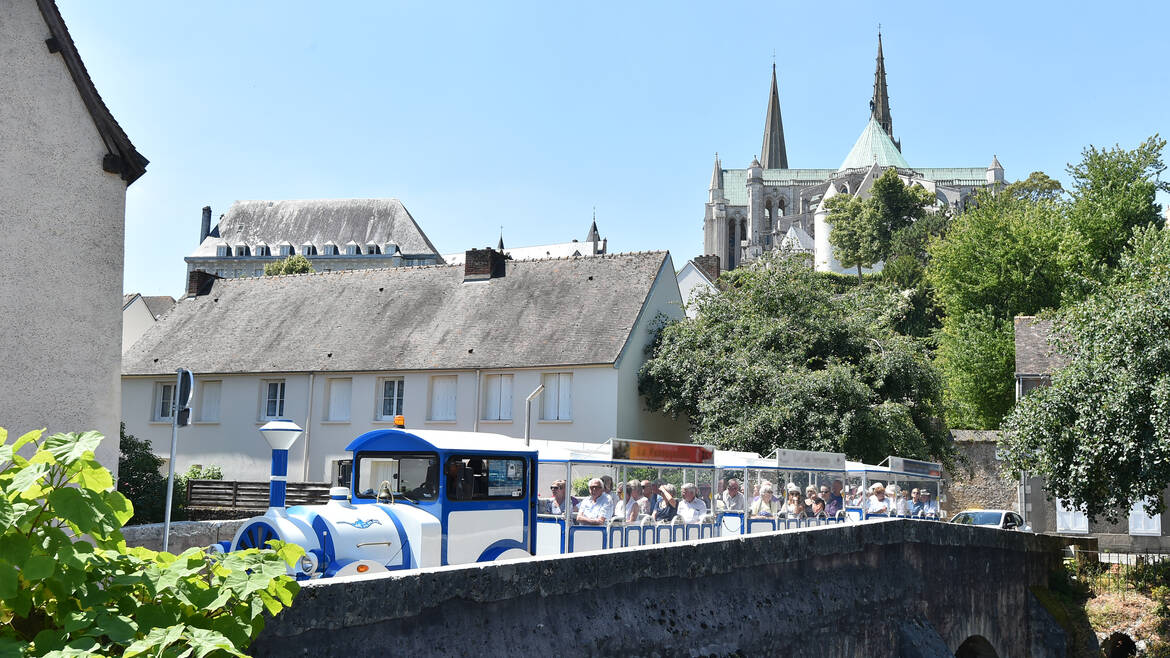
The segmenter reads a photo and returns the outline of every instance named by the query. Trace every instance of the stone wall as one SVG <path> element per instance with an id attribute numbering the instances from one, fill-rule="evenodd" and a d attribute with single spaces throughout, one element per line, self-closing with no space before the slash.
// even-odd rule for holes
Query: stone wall
<path id="1" fill-rule="evenodd" d="M 231 519 L 227 520 L 193 521 L 172 522 L 168 551 L 177 554 L 194 546 L 205 547 L 223 541 L 230 541 L 238 529 L 247 519 Z M 141 546 L 157 551 L 162 549 L 163 523 L 124 527 L 122 531 L 129 547 Z"/>
<path id="2" fill-rule="evenodd" d="M 292 656 L 441 655 L 688 655 L 917 656 L 952 655 L 963 642 L 980 635 L 1002 656 L 1065 655 L 1063 631 L 1037 603 L 1029 587 L 1046 585 L 1048 574 L 1058 566 L 1066 539 L 914 520 L 885 520 L 839 526 L 477 565 L 446 567 L 306 583 L 292 607 L 270 622 L 249 652 L 257 656 Z"/>
<path id="3" fill-rule="evenodd" d="M 951 514 L 969 508 L 998 509 L 1007 509 L 1019 512 L 1018 482 L 1000 469 L 1003 463 L 996 459 L 999 431 L 955 430 L 951 433 L 959 458 L 954 469 L 944 472 L 943 485 L 944 497 L 941 507 Z"/>

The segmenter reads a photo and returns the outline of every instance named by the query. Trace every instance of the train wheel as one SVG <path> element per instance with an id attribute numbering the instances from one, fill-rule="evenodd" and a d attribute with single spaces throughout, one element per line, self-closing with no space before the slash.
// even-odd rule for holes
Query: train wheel
<path id="1" fill-rule="evenodd" d="M 269 548 L 266 542 L 279 538 L 274 528 L 269 524 L 262 521 L 251 523 L 242 531 L 236 546 L 236 550 L 251 548 Z"/>

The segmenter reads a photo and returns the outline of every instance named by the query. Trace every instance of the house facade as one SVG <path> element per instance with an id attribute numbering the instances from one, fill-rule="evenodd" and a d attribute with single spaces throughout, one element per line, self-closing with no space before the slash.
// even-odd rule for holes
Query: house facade
<path id="1" fill-rule="evenodd" d="M 1120 515 L 1118 523 L 1110 523 L 1103 518 L 1090 522 L 1085 513 L 1066 506 L 1049 495 L 1044 486 L 1044 479 L 1037 477 L 1026 477 L 1023 482 L 1024 518 L 1036 532 L 1092 535 L 1098 538 L 1101 550 L 1150 551 L 1164 551 L 1170 548 L 1170 508 L 1159 515 L 1150 516 L 1139 503 Z M 1055 351 L 1049 341 L 1053 328 L 1053 321 L 1030 316 L 1021 316 L 1014 319 L 1016 357 L 1015 362 L 1017 400 L 1037 389 L 1049 385 L 1052 377 L 1067 361 L 1067 357 Z"/>
<path id="2" fill-rule="evenodd" d="M 681 297 L 683 301 L 687 317 L 692 318 L 697 317 L 698 311 L 697 299 L 702 293 L 712 293 L 716 291 L 715 282 L 719 276 L 719 256 L 710 255 L 697 257 L 687 262 L 677 273 L 677 278 Z"/>
<path id="3" fill-rule="evenodd" d="M 264 479 L 269 471 L 270 452 L 257 430 L 269 418 L 289 418 L 307 430 L 290 453 L 290 478 L 337 482 L 348 458 L 344 450 L 349 441 L 368 430 L 393 427 L 395 415 L 404 415 L 406 427 L 492 432 L 522 438 L 525 432 L 525 399 L 541 384 L 546 388 L 531 404 L 531 438 L 598 443 L 614 437 L 687 442 L 688 424 L 646 410 L 637 388 L 637 373 L 659 320 L 682 317 L 681 301 L 670 254 L 661 252 L 528 261 L 506 261 L 498 251 L 487 249 L 467 252 L 464 265 L 368 270 L 232 280 L 207 280 L 195 272 L 187 295 L 136 343 L 124 360 L 122 417 L 130 434 L 149 439 L 160 453 L 170 442 L 169 398 L 174 394 L 174 369 L 187 366 L 197 374 L 191 426 L 180 431 L 177 469 L 196 464 L 219 465 L 228 479 Z"/>
<path id="4" fill-rule="evenodd" d="M 53 0 L 12 0 L 0 3 L 0 125 L 0 224 L 4 231 L 5 256 L 0 261 L 0 342 L 5 356 L 0 361 L 0 422 L 12 434 L 45 427 L 50 432 L 96 430 L 109 437 L 97 450 L 98 461 L 117 474 L 120 396 L 119 375 L 122 341 L 122 316 L 118 302 L 122 295 L 126 191 L 145 171 L 147 161 L 135 148 L 98 93 Z"/>
<path id="5" fill-rule="evenodd" d="M 123 353 L 131 347 L 159 317 L 175 304 L 174 298 L 169 296 L 143 296 L 137 293 L 123 294 L 122 325 L 122 345 Z"/>

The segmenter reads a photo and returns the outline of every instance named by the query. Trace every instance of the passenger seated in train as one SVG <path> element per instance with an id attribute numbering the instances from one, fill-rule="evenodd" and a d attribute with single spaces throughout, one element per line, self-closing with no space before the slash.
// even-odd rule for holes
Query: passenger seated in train
<path id="1" fill-rule="evenodd" d="M 909 503 L 906 491 L 896 484 L 891 486 L 893 497 L 893 513 L 899 516 L 909 516 Z"/>
<path id="2" fill-rule="evenodd" d="M 743 493 L 740 490 L 740 485 L 738 479 L 732 478 L 727 481 L 726 488 L 720 495 L 717 500 L 718 506 L 722 509 L 728 511 L 744 511 L 746 507 Z"/>
<path id="3" fill-rule="evenodd" d="M 890 505 L 890 501 L 886 495 L 884 486 L 880 483 L 874 483 L 870 488 L 871 494 L 867 500 L 865 510 L 867 514 L 889 514 L 891 509 Z"/>
<path id="4" fill-rule="evenodd" d="M 920 490 L 917 488 L 912 488 L 910 499 L 907 504 L 908 512 L 910 516 L 922 516 L 923 512 L 923 501 L 920 495 Z"/>
<path id="5" fill-rule="evenodd" d="M 825 509 L 826 515 L 834 519 L 843 508 L 843 498 L 842 494 L 843 484 L 840 480 L 835 480 L 832 484 L 831 492 L 824 486 L 821 487 L 821 498 L 826 501 Z"/>
<path id="6" fill-rule="evenodd" d="M 765 482 L 760 488 L 760 498 L 753 502 L 750 509 L 751 518 L 762 519 L 768 519 L 775 518 L 780 512 L 780 502 L 773 497 L 773 488 L 771 483 Z"/>
<path id="7" fill-rule="evenodd" d="M 920 490 L 920 496 L 923 500 L 923 516 L 931 516 L 938 517 L 939 513 L 939 508 L 937 502 L 932 501 L 931 498 L 932 494 L 928 489 L 924 488 Z"/>
<path id="8" fill-rule="evenodd" d="M 826 509 L 825 501 L 818 497 L 813 499 L 813 503 L 808 512 L 808 516 L 812 518 L 827 518 Z"/>
<path id="9" fill-rule="evenodd" d="M 643 513 L 642 501 L 645 500 L 642 495 L 643 486 L 641 482 L 637 480 L 630 480 L 626 485 L 626 503 L 621 515 L 624 520 L 631 523 L 636 522 Z"/>
<path id="10" fill-rule="evenodd" d="M 675 490 L 673 484 L 660 482 L 656 485 L 659 493 L 653 516 L 655 522 L 669 522 L 673 520 L 677 513 L 677 509 L 675 505 L 669 504 L 668 500 L 675 498 Z"/>
<path id="11" fill-rule="evenodd" d="M 761 495 L 760 492 L 761 488 L 761 484 L 757 481 L 752 488 L 752 502 L 753 504 L 760 499 Z"/>
<path id="12" fill-rule="evenodd" d="M 654 483 L 648 480 L 641 480 L 642 496 L 638 501 L 641 509 L 641 514 L 650 515 L 654 511 L 654 507 L 656 492 Z"/>
<path id="13" fill-rule="evenodd" d="M 782 509 L 782 513 L 788 518 L 804 518 L 806 515 L 806 509 L 801 496 L 800 490 L 790 483 L 787 493 L 787 500 Z"/>
<path id="14" fill-rule="evenodd" d="M 438 483 L 438 472 L 437 460 L 432 460 L 432 463 L 428 466 L 425 480 L 417 487 L 411 490 L 404 492 L 404 496 L 415 501 L 433 499 L 437 495 Z"/>
<path id="15" fill-rule="evenodd" d="M 697 486 L 693 483 L 687 482 L 682 485 L 682 498 L 673 496 L 673 486 L 663 495 L 667 503 L 676 509 L 678 518 L 684 523 L 700 523 L 707 510 L 705 502 L 697 497 Z"/>
<path id="16" fill-rule="evenodd" d="M 601 479 L 593 478 L 588 482 L 589 496 L 581 500 L 577 508 L 576 523 L 583 525 L 605 525 L 613 515 L 613 507 L 611 497 L 604 492 L 604 486 Z"/>
<path id="17" fill-rule="evenodd" d="M 815 485 L 809 484 L 805 489 L 805 497 L 803 502 L 806 510 L 811 510 L 814 502 L 818 497 L 818 491 Z"/>
<path id="18" fill-rule="evenodd" d="M 543 504 L 542 509 L 538 507 L 538 513 L 558 515 L 563 515 L 566 486 L 565 480 L 555 480 L 550 487 L 552 497 L 548 499 L 543 499 Z M 572 504 L 572 512 L 577 512 L 580 501 L 579 497 L 571 496 Z"/>

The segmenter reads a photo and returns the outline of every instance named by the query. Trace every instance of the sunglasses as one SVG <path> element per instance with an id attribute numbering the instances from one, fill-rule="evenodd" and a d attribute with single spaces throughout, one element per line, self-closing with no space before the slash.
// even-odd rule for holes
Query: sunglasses
<path id="1" fill-rule="evenodd" d="M 550 489 L 554 491 L 562 489 L 562 487 L 556 486 L 551 486 Z"/>

